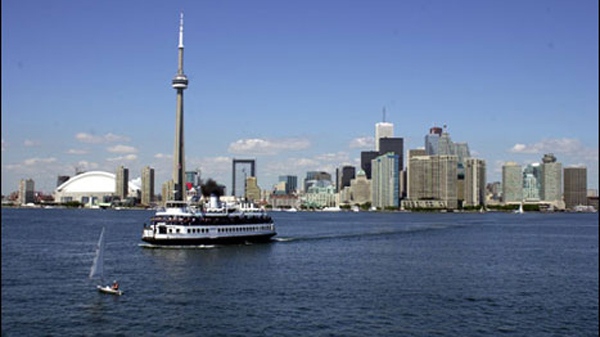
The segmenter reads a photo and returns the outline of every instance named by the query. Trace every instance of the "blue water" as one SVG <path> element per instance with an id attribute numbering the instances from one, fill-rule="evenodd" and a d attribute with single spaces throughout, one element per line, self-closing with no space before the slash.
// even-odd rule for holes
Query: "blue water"
<path id="1" fill-rule="evenodd" d="M 272 212 L 278 230 L 277 241 L 267 244 L 191 249 L 149 249 L 139 247 L 142 225 L 152 213 L 145 211 L 34 209 L 2 209 L 2 336 L 97 336 L 403 336 L 598 336 L 598 214 L 517 214 L 313 213 Z M 106 229 L 105 283 L 118 279 L 124 294 L 120 297 L 98 293 L 88 277 L 97 240 L 103 225 Z"/>

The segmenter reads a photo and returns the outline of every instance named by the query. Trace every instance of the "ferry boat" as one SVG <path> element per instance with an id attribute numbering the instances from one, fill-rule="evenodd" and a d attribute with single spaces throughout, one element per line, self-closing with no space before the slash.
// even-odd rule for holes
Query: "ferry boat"
<path id="1" fill-rule="evenodd" d="M 157 210 L 155 214 L 150 220 L 150 225 L 144 224 L 141 240 L 155 246 L 199 246 L 203 245 L 236 244 L 267 242 L 276 234 L 275 226 L 272 219 L 263 208 L 256 207 L 253 203 L 237 203 L 233 204 L 221 203 L 218 198 L 212 196 L 210 202 L 199 207 L 195 207 L 183 201 L 168 201 L 164 208 Z"/>

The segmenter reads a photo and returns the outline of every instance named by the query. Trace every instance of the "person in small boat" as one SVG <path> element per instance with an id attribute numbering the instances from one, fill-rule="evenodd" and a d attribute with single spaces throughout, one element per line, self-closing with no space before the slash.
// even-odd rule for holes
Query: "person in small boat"
<path id="1" fill-rule="evenodd" d="M 112 289 L 114 290 L 118 290 L 119 286 L 118 282 L 115 280 L 112 285 Z"/>

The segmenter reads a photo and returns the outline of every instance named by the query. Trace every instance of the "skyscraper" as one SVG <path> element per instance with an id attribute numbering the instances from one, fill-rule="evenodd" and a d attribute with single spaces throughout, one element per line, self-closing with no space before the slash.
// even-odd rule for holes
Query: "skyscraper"
<path id="1" fill-rule="evenodd" d="M 404 139 L 399 137 L 389 137 L 387 138 L 383 138 L 379 140 L 379 154 L 382 155 L 391 152 L 399 156 L 399 171 L 402 171 L 404 168 Z"/>
<path id="2" fill-rule="evenodd" d="M 352 166 L 344 166 L 341 168 L 336 169 L 336 189 L 339 193 L 344 187 L 346 187 L 350 186 L 351 180 L 355 178 L 355 168 Z"/>
<path id="3" fill-rule="evenodd" d="M 371 179 L 371 166 L 372 160 L 376 158 L 379 154 L 379 152 L 377 151 L 362 151 L 361 154 L 361 168 L 365 173 L 367 179 Z"/>
<path id="4" fill-rule="evenodd" d="M 22 179 L 19 184 L 18 197 L 20 204 L 24 205 L 29 203 L 33 203 L 35 198 L 34 185 L 35 187 L 34 181 L 31 179 Z"/>
<path id="5" fill-rule="evenodd" d="M 542 159 L 541 170 L 541 200 L 554 202 L 562 200 L 562 164 L 558 162 L 555 156 L 551 154 L 545 154 Z"/>
<path id="6" fill-rule="evenodd" d="M 453 155 L 436 155 L 432 156 L 412 156 L 409 158 L 408 171 L 408 198 L 414 201 L 419 200 L 437 200 L 443 202 L 444 207 L 450 209 L 454 209 L 458 207 L 457 196 L 457 156 Z"/>
<path id="7" fill-rule="evenodd" d="M 183 42 L 183 12 L 180 15 L 179 35 L 178 54 L 178 70 L 172 81 L 172 87 L 177 91 L 176 106 L 176 127 L 175 134 L 174 157 L 173 173 L 174 191 L 174 200 L 180 201 L 184 200 L 185 159 L 184 144 L 184 122 L 183 99 L 183 90 L 187 89 L 188 83 L 187 77 L 183 71 L 183 53 L 184 49 Z"/>
<path id="8" fill-rule="evenodd" d="M 350 191 L 350 199 L 353 204 L 362 204 L 372 201 L 371 194 L 371 180 L 368 180 L 364 171 L 360 169 L 356 174 L 356 178 L 351 180 Z"/>
<path id="9" fill-rule="evenodd" d="M 456 154 L 454 144 L 451 139 L 449 133 L 447 133 L 444 129 L 444 131 L 441 135 L 438 142 L 438 153 L 436 154 L 443 155 L 452 155 Z"/>
<path id="10" fill-rule="evenodd" d="M 425 136 L 425 147 L 426 155 L 434 155 L 438 154 L 438 151 L 439 139 L 442 133 L 442 128 L 438 127 L 434 127 L 430 128 L 429 132 L 430 133 Z"/>
<path id="11" fill-rule="evenodd" d="M 380 156 L 372 160 L 372 181 L 371 185 L 372 193 L 372 205 L 379 208 L 392 207 L 399 207 L 399 180 L 398 159 L 398 155 L 391 152 Z"/>
<path id="12" fill-rule="evenodd" d="M 485 204 L 486 178 L 486 168 L 485 161 L 481 159 L 471 158 L 467 158 L 465 162 L 465 177 L 464 182 L 465 187 L 464 200 L 465 206 L 477 206 Z"/>
<path id="13" fill-rule="evenodd" d="M 380 152 L 380 139 L 385 138 L 393 137 L 394 132 L 393 131 L 393 124 L 385 121 L 385 107 L 383 110 L 383 121 L 379 123 L 376 123 L 375 128 L 375 140 L 376 150 L 379 154 Z"/>
<path id="14" fill-rule="evenodd" d="M 312 186 L 323 188 L 328 186 L 333 185 L 331 179 L 331 174 L 323 171 L 308 171 L 305 178 L 304 183 L 304 192 L 308 192 L 309 188 Z M 335 190 L 335 185 L 334 188 Z"/>
<path id="15" fill-rule="evenodd" d="M 581 205 L 587 205 L 587 171 L 586 167 L 564 167 L 564 199 L 566 208 L 572 209 L 576 206 Z"/>
<path id="16" fill-rule="evenodd" d="M 298 181 L 297 176 L 287 175 L 283 175 L 285 176 L 279 176 L 279 182 L 284 182 L 285 184 L 285 194 L 288 195 L 292 194 L 297 191 L 298 187 Z"/>
<path id="17" fill-rule="evenodd" d="M 142 171 L 142 184 L 141 203 L 147 206 L 151 205 L 154 200 L 154 169 L 146 165 Z"/>
<path id="18" fill-rule="evenodd" d="M 533 163 L 526 166 L 523 171 L 523 196 L 524 200 L 529 201 L 539 201 L 540 199 L 541 168 L 540 163 Z"/>
<path id="19" fill-rule="evenodd" d="M 250 177 L 256 177 L 256 161 L 253 159 L 236 159 L 234 158 L 232 162 L 232 196 L 240 198 L 246 198 L 247 178 Z"/>
<path id="20" fill-rule="evenodd" d="M 121 200 L 125 200 L 128 196 L 128 191 L 129 185 L 128 187 L 129 176 L 128 174 L 129 170 L 123 166 L 119 166 L 116 172 L 115 189 L 115 193 L 117 197 Z"/>
<path id="21" fill-rule="evenodd" d="M 506 162 L 502 167 L 502 188 L 503 200 L 505 203 L 516 202 L 523 202 L 523 182 L 522 167 L 514 162 Z"/>

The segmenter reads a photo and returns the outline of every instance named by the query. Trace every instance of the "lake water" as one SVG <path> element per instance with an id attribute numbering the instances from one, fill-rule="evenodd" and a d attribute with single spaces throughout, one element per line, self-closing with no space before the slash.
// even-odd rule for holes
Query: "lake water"
<path id="1" fill-rule="evenodd" d="M 113 336 L 492 336 L 598 336 L 598 214 L 542 214 L 380 213 L 272 212 L 279 233 L 273 243 L 242 246 L 228 246 L 198 249 L 148 249 L 139 246 L 142 227 L 152 213 L 148 211 L 120 210 L 14 209 L 2 208 L 2 336 Z M 124 296 L 101 295 L 95 288 L 96 282 L 87 279 L 102 226 L 106 228 L 105 283 L 118 279 Z"/>

